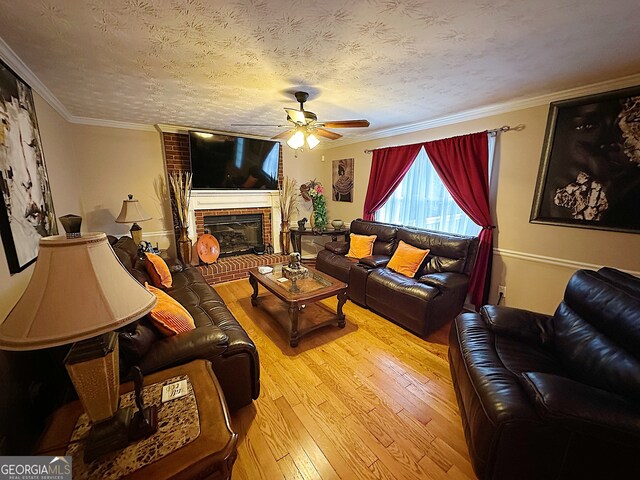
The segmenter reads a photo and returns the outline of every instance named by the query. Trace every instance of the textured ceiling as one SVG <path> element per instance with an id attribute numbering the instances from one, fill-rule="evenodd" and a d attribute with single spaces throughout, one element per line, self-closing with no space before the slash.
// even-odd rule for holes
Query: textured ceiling
<path id="1" fill-rule="evenodd" d="M 312 93 L 306 108 L 318 114 L 319 120 L 369 119 L 373 130 L 416 123 L 481 106 L 528 97 L 640 72 L 640 28 L 636 25 L 640 14 L 639 0 L 596 1 L 570 0 L 436 0 L 369 0 L 346 2 L 342 0 L 241 0 L 224 2 L 201 0 L 0 0 L 0 35 L 74 116 L 148 124 L 163 123 L 268 135 L 279 133 L 277 128 L 231 127 L 235 123 L 282 124 L 286 117 L 282 107 L 296 107 L 292 93 L 300 87 Z M 357 135 L 359 130 L 341 130 L 345 136 Z"/>

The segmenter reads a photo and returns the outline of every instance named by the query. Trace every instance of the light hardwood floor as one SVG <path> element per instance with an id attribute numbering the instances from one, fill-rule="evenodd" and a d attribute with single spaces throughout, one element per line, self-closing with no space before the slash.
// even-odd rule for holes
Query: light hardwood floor
<path id="1" fill-rule="evenodd" d="M 233 480 L 322 479 L 475 479 L 469 460 L 447 362 L 447 327 L 424 341 L 373 313 L 350 302 L 345 305 L 347 328 L 328 327 L 302 339 L 296 349 L 289 347 L 286 334 L 265 309 L 286 311 L 275 298 L 265 298 L 265 306 L 252 307 L 250 301 L 251 289 L 247 279 L 215 286 L 217 291 L 257 345 L 261 364 L 261 394 L 258 400 L 233 415 L 232 423 L 239 436 L 238 457 L 233 470 Z M 324 309 L 335 312 L 336 298 L 320 302 Z M 271 296 L 261 288 L 260 297 Z"/>

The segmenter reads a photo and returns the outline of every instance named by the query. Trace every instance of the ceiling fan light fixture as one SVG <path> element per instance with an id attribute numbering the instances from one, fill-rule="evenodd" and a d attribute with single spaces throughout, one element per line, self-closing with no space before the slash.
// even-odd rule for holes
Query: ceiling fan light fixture
<path id="1" fill-rule="evenodd" d="M 293 149 L 297 149 L 303 146 L 305 142 L 305 137 L 303 132 L 298 130 L 286 141 L 287 145 Z"/>
<path id="2" fill-rule="evenodd" d="M 320 142 L 316 136 L 311 133 L 307 135 L 306 140 L 307 143 L 310 149 L 312 149 L 317 146 Z"/>

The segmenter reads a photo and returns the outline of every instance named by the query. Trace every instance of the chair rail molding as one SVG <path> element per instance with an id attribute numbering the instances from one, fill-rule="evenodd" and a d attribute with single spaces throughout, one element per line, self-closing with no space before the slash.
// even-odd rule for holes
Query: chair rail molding
<path id="1" fill-rule="evenodd" d="M 629 274 L 637 276 L 640 276 L 640 271 L 634 271 L 610 265 L 593 264 L 589 263 L 575 261 L 566 259 L 535 254 L 530 253 L 498 248 L 494 248 L 493 253 L 500 256 L 510 258 L 514 258 L 527 261 L 552 265 L 559 266 L 575 270 L 580 269 L 587 269 L 596 270 L 605 266 L 611 266 Z"/>

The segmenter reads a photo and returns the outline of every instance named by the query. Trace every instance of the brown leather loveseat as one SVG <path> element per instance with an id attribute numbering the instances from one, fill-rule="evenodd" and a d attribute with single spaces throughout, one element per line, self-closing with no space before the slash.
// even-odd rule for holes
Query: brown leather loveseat
<path id="1" fill-rule="evenodd" d="M 477 237 L 468 237 L 357 219 L 351 223 L 350 232 L 359 235 L 377 235 L 372 255 L 358 260 L 344 256 L 349 252 L 349 242 L 329 242 L 318 254 L 316 264 L 317 269 L 348 283 L 349 299 L 378 313 L 409 330 L 421 336 L 427 335 L 453 319 L 462 309 L 467 294 L 470 275 L 476 257 L 478 241 Z M 413 279 L 385 268 L 400 241 L 422 249 L 429 249 L 430 253 Z"/>
<path id="2" fill-rule="evenodd" d="M 229 409 L 235 410 L 258 398 L 260 388 L 259 375 L 260 371 L 258 354 L 254 343 L 226 306 L 223 300 L 213 288 L 209 286 L 197 269 L 183 266 L 176 260 L 171 265 L 173 286 L 165 291 L 187 309 L 194 319 L 196 330 L 169 337 L 161 336 L 144 317 L 120 333 L 121 371 L 126 375 L 128 368 L 134 364 L 139 366 L 145 374 L 164 369 L 196 359 L 209 360 L 225 395 Z M 139 282 L 153 284 L 145 268 L 145 259 L 139 259 L 136 245 L 130 237 L 109 237 L 113 249 L 122 263 Z"/>
<path id="3" fill-rule="evenodd" d="M 573 275 L 566 288 L 563 301 L 552 316 L 509 307 L 484 306 L 479 313 L 462 313 L 450 328 L 449 362 L 471 460 L 476 473 L 481 480 L 535 480 L 550 479 L 567 480 L 636 479 L 640 470 L 640 279 L 610 268 L 604 268 L 598 271 L 580 270 Z"/>

